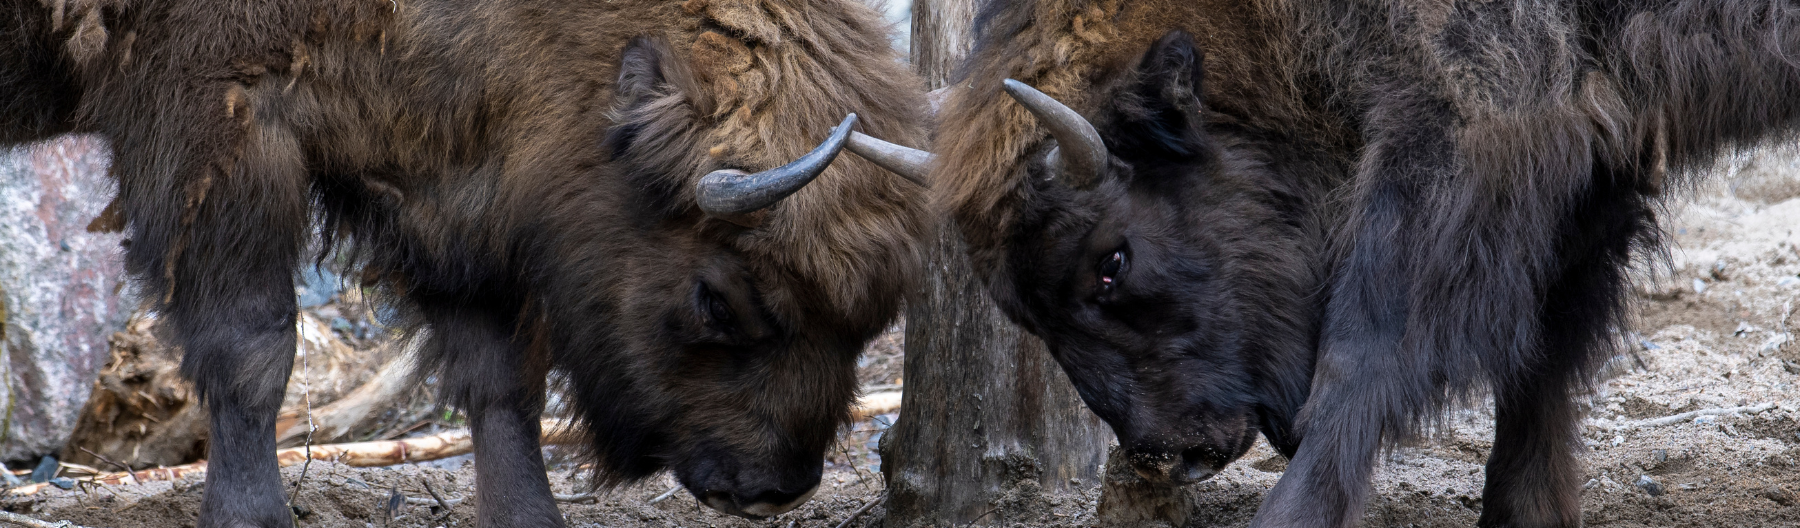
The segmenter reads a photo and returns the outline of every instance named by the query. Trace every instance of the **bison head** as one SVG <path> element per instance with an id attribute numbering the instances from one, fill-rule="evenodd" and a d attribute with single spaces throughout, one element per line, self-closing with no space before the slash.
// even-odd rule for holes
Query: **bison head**
<path id="1" fill-rule="evenodd" d="M 693 58 L 658 40 L 638 39 L 625 50 L 618 79 L 613 124 L 607 139 L 627 221 L 617 240 L 595 243 L 609 253 L 595 258 L 612 266 L 598 284 L 573 285 L 569 290 L 608 289 L 617 300 L 582 320 L 605 321 L 606 328 L 589 332 L 601 345 L 557 346 L 584 423 L 593 431 L 604 482 L 620 483 L 668 469 L 699 501 L 722 512 L 754 518 L 780 514 L 807 500 L 820 481 L 824 455 L 849 417 L 857 389 L 854 366 L 865 343 L 892 322 L 908 279 L 917 273 L 914 244 L 922 228 L 923 189 L 860 159 L 834 159 L 854 126 L 904 135 L 918 134 L 920 94 L 896 87 L 875 96 L 891 103 L 843 102 L 868 95 L 831 84 L 842 79 L 819 71 L 733 79 L 730 71 L 706 71 Z M 882 58 L 867 66 L 905 78 L 895 62 Z M 846 110 L 865 111 L 865 118 L 844 118 Z M 744 92 L 768 88 L 759 102 Z M 548 306 L 578 306 L 577 299 Z"/>
<path id="2" fill-rule="evenodd" d="M 1289 425 L 1306 392 L 1312 330 L 1305 301 L 1313 271 L 1297 258 L 1297 222 L 1286 209 L 1285 181 L 1269 164 L 1269 154 L 1249 147 L 1226 126 L 1208 126 L 1201 59 L 1188 34 L 1170 33 L 1139 58 L 1120 67 L 1088 91 L 1092 119 L 1027 84 L 1010 79 L 984 86 L 978 69 L 965 92 L 952 97 L 949 114 L 963 116 L 940 126 L 933 182 L 961 226 L 975 264 L 1003 313 L 1044 341 L 1090 409 L 1110 424 L 1138 473 L 1155 480 L 1190 482 L 1207 478 L 1251 447 L 1259 430 L 1286 454 L 1297 445 Z"/>

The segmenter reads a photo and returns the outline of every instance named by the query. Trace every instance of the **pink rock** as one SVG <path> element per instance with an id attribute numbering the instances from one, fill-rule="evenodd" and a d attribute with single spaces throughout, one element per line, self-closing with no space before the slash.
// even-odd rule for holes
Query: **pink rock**
<path id="1" fill-rule="evenodd" d="M 0 299 L 5 309 L 0 335 L 0 413 L 0 460 L 26 460 L 57 451 L 65 442 L 92 387 L 95 375 L 107 359 L 108 337 L 123 326 L 133 306 L 125 294 L 120 233 L 88 233 L 85 226 L 102 211 L 115 193 L 115 184 L 107 177 L 108 153 L 102 140 L 88 137 L 67 137 L 17 150 L 0 152 Z"/>

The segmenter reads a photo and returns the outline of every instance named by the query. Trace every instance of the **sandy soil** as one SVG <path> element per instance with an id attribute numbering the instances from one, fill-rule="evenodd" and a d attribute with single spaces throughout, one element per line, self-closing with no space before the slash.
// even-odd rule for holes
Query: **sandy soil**
<path id="1" fill-rule="evenodd" d="M 1800 177 L 1800 158 L 1767 154 L 1736 161 L 1664 217 L 1673 245 L 1665 266 L 1649 266 L 1638 292 L 1640 314 L 1634 327 L 1619 333 L 1623 351 L 1597 392 L 1586 399 L 1591 406 L 1583 437 L 1587 446 L 1584 509 L 1588 526 L 1800 526 L 1800 390 L 1800 343 L 1793 343 L 1789 327 L 1800 292 Z M 752 522 L 713 513 L 683 492 L 652 502 L 672 486 L 667 476 L 600 495 L 598 502 L 563 504 L 570 526 L 769 526 L 824 527 L 878 525 L 884 510 L 878 504 L 858 515 L 853 512 L 882 497 L 878 458 L 871 452 L 877 435 L 894 418 L 890 415 L 854 425 L 831 455 L 823 488 L 808 505 L 768 521 Z M 1479 510 L 1483 462 L 1490 446 L 1492 410 L 1481 407 L 1454 412 L 1428 441 L 1387 454 L 1377 474 L 1366 526 L 1472 526 Z M 305 508 L 301 527 L 404 527 L 473 526 L 473 504 L 457 502 L 446 511 L 431 498 L 426 482 L 449 502 L 471 495 L 474 476 L 466 457 L 437 463 L 371 469 L 313 464 L 296 501 Z M 3 509 L 90 526 L 191 527 L 203 486 L 197 481 L 51 491 L 31 498 L 0 498 Z M 1262 445 L 1220 475 L 1191 489 L 1188 526 L 1242 526 L 1286 464 Z M 1012 519 L 1036 526 L 1092 526 L 1097 489 L 1080 496 L 1058 498 L 1035 519 Z M 900 384 L 899 336 L 885 336 L 863 361 L 862 381 L 871 386 Z M 559 493 L 576 493 L 583 477 L 575 462 L 552 452 L 552 481 Z M 286 469 L 289 482 L 299 480 L 300 468 Z M 1704 411 L 1747 407 L 1751 410 L 1713 414 Z"/>

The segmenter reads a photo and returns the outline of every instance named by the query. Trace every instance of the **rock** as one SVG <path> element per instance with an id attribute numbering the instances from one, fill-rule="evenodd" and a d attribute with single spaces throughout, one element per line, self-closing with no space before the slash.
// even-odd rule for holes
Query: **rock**
<path id="1" fill-rule="evenodd" d="M 1655 462 L 1659 464 L 1666 462 L 1668 458 L 1668 451 L 1665 449 L 1656 449 L 1652 451 L 1652 456 Z"/>
<path id="2" fill-rule="evenodd" d="M 84 137 L 67 137 L 22 149 L 0 152 L 0 304 L 4 311 L 0 329 L 0 404 L 6 411 L 0 418 L 0 461 L 30 460 L 59 449 L 71 433 L 94 378 L 107 356 L 107 336 L 122 327 L 132 305 L 120 298 L 124 282 L 119 233 L 88 233 L 87 228 L 114 196 L 114 185 L 107 176 L 108 152 L 102 140 Z"/>
<path id="3" fill-rule="evenodd" d="M 45 455 L 39 462 L 30 474 L 30 481 L 36 483 L 46 482 L 55 476 L 55 473 L 60 469 L 59 462 L 55 456 Z"/>
<path id="4" fill-rule="evenodd" d="M 1794 494 L 1780 486 L 1770 486 L 1758 493 L 1758 496 L 1772 501 L 1782 506 L 1787 506 L 1792 505 L 1795 501 Z"/>
<path id="5" fill-rule="evenodd" d="M 338 276 L 330 271 L 319 266 L 306 266 L 302 268 L 299 283 L 296 287 L 296 292 L 300 307 L 305 308 L 310 308 L 326 304 L 335 299 L 340 293 L 341 281 Z"/>
<path id="6" fill-rule="evenodd" d="M 1652 496 L 1662 496 L 1665 492 L 1664 487 L 1659 483 L 1647 475 L 1640 475 L 1638 479 L 1634 482 L 1634 486 L 1644 490 L 1648 494 Z"/>

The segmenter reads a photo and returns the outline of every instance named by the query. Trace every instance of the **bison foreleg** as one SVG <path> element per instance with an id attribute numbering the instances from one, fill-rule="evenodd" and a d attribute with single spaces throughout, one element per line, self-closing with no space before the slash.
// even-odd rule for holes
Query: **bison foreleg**
<path id="1" fill-rule="evenodd" d="M 294 273 L 299 262 L 308 227 L 306 183 L 293 143 L 281 130 L 256 128 L 249 133 L 241 159 L 215 161 L 203 170 L 229 173 L 184 174 L 188 179 L 211 178 L 206 200 L 186 199 L 147 189 L 149 175 L 131 165 L 121 177 L 122 194 L 132 222 L 132 243 L 127 257 L 134 275 L 146 284 L 146 293 L 159 301 L 163 323 L 184 351 L 181 368 L 210 412 L 207 483 L 197 525 L 203 528 L 286 528 L 293 523 L 275 457 L 275 422 L 293 364 L 296 343 Z M 140 159 L 151 155 L 121 144 L 121 159 Z"/>
<path id="2" fill-rule="evenodd" d="M 468 414 L 475 446 L 476 490 L 479 525 L 484 527 L 559 528 L 564 525 L 550 489 L 541 449 L 539 417 L 544 405 L 546 362 L 532 360 L 528 346 L 512 334 L 517 327 L 510 318 L 471 308 L 444 308 L 422 303 L 433 333 L 434 346 L 429 348 L 434 356 L 425 360 L 437 362 L 447 399 Z"/>
<path id="3" fill-rule="evenodd" d="M 1493 448 L 1486 467 L 1486 483 L 1478 526 L 1486 528 L 1580 527 L 1580 464 L 1574 454 L 1579 442 L 1576 429 L 1578 414 L 1569 393 L 1572 372 L 1563 368 L 1561 372 L 1544 372 L 1512 387 L 1496 391 L 1496 429 Z"/>

